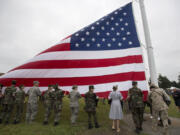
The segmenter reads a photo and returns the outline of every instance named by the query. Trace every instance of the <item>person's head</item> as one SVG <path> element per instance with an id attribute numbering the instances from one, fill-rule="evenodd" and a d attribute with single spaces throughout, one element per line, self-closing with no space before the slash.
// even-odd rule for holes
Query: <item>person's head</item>
<path id="1" fill-rule="evenodd" d="M 52 90 L 53 89 L 53 85 L 48 85 L 48 90 Z"/>
<path id="2" fill-rule="evenodd" d="M 78 88 L 78 86 L 77 85 L 73 85 L 72 88 L 73 90 L 77 90 Z"/>
<path id="3" fill-rule="evenodd" d="M 92 92 L 94 92 L 94 86 L 92 85 L 89 86 L 89 91 Z"/>
<path id="4" fill-rule="evenodd" d="M 0 89 L 4 88 L 3 87 L 3 84 L 0 84 Z"/>
<path id="5" fill-rule="evenodd" d="M 22 90 L 24 90 L 24 85 L 22 83 L 20 86 L 19 84 L 19 89 Z"/>
<path id="6" fill-rule="evenodd" d="M 39 85 L 39 81 L 34 81 L 33 84 L 34 86 L 38 87 Z"/>
<path id="7" fill-rule="evenodd" d="M 113 91 L 116 91 L 118 89 L 118 85 L 114 85 L 113 87 Z"/>
<path id="8" fill-rule="evenodd" d="M 158 88 L 155 84 L 153 84 L 150 86 L 150 90 Z"/>
<path id="9" fill-rule="evenodd" d="M 12 80 L 11 84 L 14 85 L 16 85 L 16 80 Z"/>
<path id="10" fill-rule="evenodd" d="M 59 89 L 59 85 L 56 83 L 57 84 L 53 85 L 53 87 L 56 91 L 57 90 Z"/>
<path id="11" fill-rule="evenodd" d="M 133 81 L 132 84 L 133 87 L 137 87 L 137 83 L 138 85 L 137 81 Z"/>

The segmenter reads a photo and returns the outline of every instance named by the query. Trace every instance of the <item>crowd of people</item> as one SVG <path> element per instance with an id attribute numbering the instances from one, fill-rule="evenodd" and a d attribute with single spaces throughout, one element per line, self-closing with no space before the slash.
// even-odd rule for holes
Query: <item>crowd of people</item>
<path id="1" fill-rule="evenodd" d="M 33 84 L 34 86 L 25 93 L 24 89 L 24 85 L 20 85 L 18 89 L 17 89 L 15 80 L 13 80 L 11 86 L 7 87 L 3 94 L 2 91 L 3 86 L 4 85 L 0 84 L 0 105 L 1 109 L 0 114 L 0 124 L 5 120 L 5 124 L 9 124 L 9 120 L 11 116 L 14 106 L 16 110 L 13 123 L 16 124 L 20 123 L 23 111 L 25 97 L 28 96 L 27 106 L 26 111 L 26 122 L 30 123 L 34 122 L 36 115 L 38 111 L 38 99 L 40 98 L 43 102 L 45 108 L 43 125 L 47 125 L 51 114 L 52 110 L 54 110 L 54 124 L 56 127 L 59 123 L 62 108 L 62 104 L 64 95 L 63 91 L 59 88 L 58 84 L 53 85 L 49 85 L 47 90 L 42 94 L 39 88 L 39 82 L 34 80 Z M 118 91 L 118 86 L 113 86 L 112 90 L 108 97 L 109 102 L 111 105 L 109 115 L 109 117 L 112 121 L 112 130 L 117 130 L 115 131 L 120 132 L 120 122 L 123 118 L 122 103 L 124 101 L 128 102 L 129 108 L 131 110 L 134 123 L 135 127 L 135 131 L 138 135 L 143 129 L 142 127 L 143 123 L 143 116 L 145 107 L 145 103 L 143 99 L 143 94 L 142 90 L 138 88 L 138 83 L 134 81 L 132 83 L 132 88 L 128 90 L 128 95 L 127 99 L 123 99 L 120 91 Z M 168 135 L 168 125 L 169 127 L 168 118 L 168 107 L 170 100 L 170 98 L 164 90 L 152 84 L 150 87 L 150 91 L 148 95 L 147 103 L 151 106 L 153 119 L 152 125 L 152 129 L 157 132 L 158 119 L 160 119 L 164 128 L 163 133 Z M 96 116 L 96 110 L 98 102 L 98 98 L 94 92 L 94 86 L 90 84 L 89 90 L 84 96 L 85 100 L 85 104 L 84 109 L 87 114 L 88 118 L 88 129 L 93 129 L 92 118 L 93 117 L 95 129 L 100 127 Z M 79 109 L 79 99 L 82 97 L 78 91 L 78 85 L 73 85 L 71 91 L 68 96 L 70 100 L 71 118 L 71 124 L 75 126 L 78 115 Z M 173 97 L 177 100 L 179 92 L 174 90 Z M 175 103 L 179 105 L 179 102 Z"/>

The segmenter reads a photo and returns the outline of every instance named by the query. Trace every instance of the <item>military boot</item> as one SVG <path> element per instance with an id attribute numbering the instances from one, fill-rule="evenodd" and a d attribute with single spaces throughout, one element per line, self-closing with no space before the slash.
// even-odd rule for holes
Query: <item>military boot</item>
<path id="1" fill-rule="evenodd" d="M 17 124 L 17 122 L 18 121 L 14 120 L 13 124 Z"/>
<path id="2" fill-rule="evenodd" d="M 90 123 L 88 127 L 88 129 L 92 129 L 93 127 L 91 123 Z"/>
<path id="3" fill-rule="evenodd" d="M 135 130 L 135 133 L 140 134 L 140 131 L 137 127 Z"/>
<path id="4" fill-rule="evenodd" d="M 58 122 L 54 122 L 54 126 L 57 126 L 59 123 Z"/>
<path id="5" fill-rule="evenodd" d="M 48 123 L 48 121 L 44 121 L 43 124 L 43 125 L 47 125 Z"/>
<path id="6" fill-rule="evenodd" d="M 95 128 L 99 128 L 100 127 L 98 123 L 95 123 Z"/>

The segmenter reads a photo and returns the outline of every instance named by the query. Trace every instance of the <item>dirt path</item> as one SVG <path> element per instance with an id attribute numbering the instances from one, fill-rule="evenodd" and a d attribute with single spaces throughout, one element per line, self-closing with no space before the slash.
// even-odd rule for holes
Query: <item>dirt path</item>
<path id="1" fill-rule="evenodd" d="M 150 119 L 150 115 L 146 114 L 145 115 L 145 120 L 143 124 L 143 131 L 142 133 L 150 135 L 161 135 L 162 127 L 158 127 L 158 132 L 153 132 L 151 126 L 152 128 L 152 119 Z M 128 114 L 124 116 L 124 122 L 127 124 L 124 126 L 122 126 L 122 131 L 124 131 L 123 135 L 135 135 L 134 131 L 133 133 L 134 128 L 134 124 L 133 123 L 131 114 Z M 172 124 L 169 128 L 169 131 L 170 135 L 180 135 L 180 119 L 178 118 L 170 118 L 172 122 Z"/>

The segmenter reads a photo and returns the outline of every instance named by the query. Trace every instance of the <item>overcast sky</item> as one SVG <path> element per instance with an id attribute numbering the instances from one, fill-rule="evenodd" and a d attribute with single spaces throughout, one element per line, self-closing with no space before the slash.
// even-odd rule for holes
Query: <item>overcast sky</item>
<path id="1" fill-rule="evenodd" d="M 62 39 L 88 25 L 123 5 L 131 1 L 132 0 L 0 0 L 0 68 L 0 72 L 6 72 L 15 67 L 22 64 L 26 61 L 34 56 L 40 52 L 50 47 Z M 180 75 L 180 4 L 180 0 L 145 0 L 145 4 L 148 18 L 152 41 L 154 49 L 157 72 L 168 76 L 172 80 L 176 80 L 179 73 Z M 144 43 L 144 39 L 142 25 L 139 8 L 137 1 L 134 4 L 134 10 L 139 33 L 139 37 L 143 45 Z"/>

